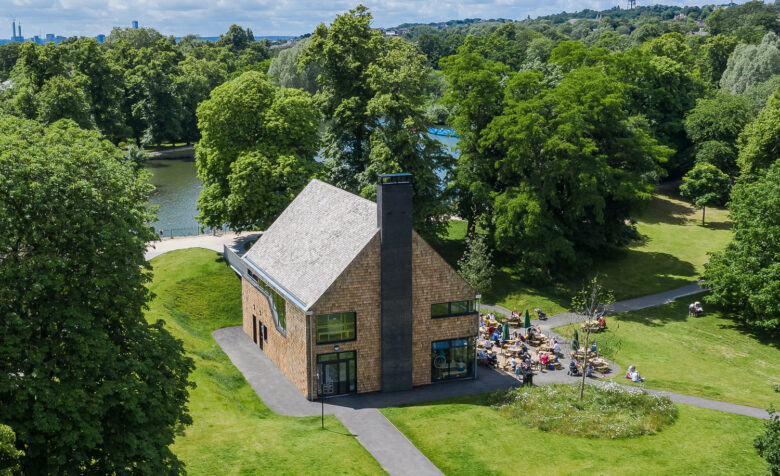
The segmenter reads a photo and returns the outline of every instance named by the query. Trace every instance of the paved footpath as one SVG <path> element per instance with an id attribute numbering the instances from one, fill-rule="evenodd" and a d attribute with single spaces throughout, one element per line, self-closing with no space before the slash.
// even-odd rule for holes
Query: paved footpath
<path id="1" fill-rule="evenodd" d="M 148 261 L 161 254 L 175 250 L 191 248 L 205 248 L 221 253 L 223 252 L 223 246 L 226 245 L 240 255 L 244 253 L 243 246 L 247 241 L 256 239 L 263 233 L 258 231 L 239 233 L 233 232 L 223 232 L 216 235 L 209 235 L 185 236 L 173 238 L 166 238 L 162 240 L 148 243 L 145 257 Z"/>

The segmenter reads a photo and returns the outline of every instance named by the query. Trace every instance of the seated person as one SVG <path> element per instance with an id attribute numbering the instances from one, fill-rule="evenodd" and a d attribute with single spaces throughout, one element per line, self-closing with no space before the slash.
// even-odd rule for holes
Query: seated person
<path id="1" fill-rule="evenodd" d="M 542 353 L 540 356 L 540 361 L 545 365 L 547 365 L 549 361 L 549 358 L 547 354 L 546 353 Z"/>
<path id="2" fill-rule="evenodd" d="M 509 362 L 512 369 L 514 371 L 517 366 L 517 359 L 516 361 L 515 357 L 511 357 Z"/>
<path id="3" fill-rule="evenodd" d="M 631 380 L 634 382 L 643 382 L 644 380 L 640 375 L 638 371 L 638 370 L 635 369 L 633 373 L 631 375 Z"/>
<path id="4" fill-rule="evenodd" d="M 486 360 L 488 359 L 488 355 L 486 350 L 484 349 L 482 349 L 479 354 L 479 359 L 482 360 Z"/>
<path id="5" fill-rule="evenodd" d="M 489 354 L 488 357 L 488 365 L 492 367 L 495 367 L 497 364 L 497 354 Z"/>
<path id="6" fill-rule="evenodd" d="M 502 334 L 503 328 L 503 324 L 501 323 L 499 323 L 497 327 L 497 333 Z"/>
<path id="7" fill-rule="evenodd" d="M 488 334 L 491 334 L 495 333 L 496 329 L 494 326 L 489 326 L 488 329 Z"/>
<path id="8" fill-rule="evenodd" d="M 596 353 L 597 353 L 597 343 L 598 342 L 594 341 L 590 350 L 591 352 Z"/>
<path id="9" fill-rule="evenodd" d="M 573 360 L 571 360 L 569 366 L 569 370 L 571 374 L 577 374 L 578 372 L 578 367 L 575 361 Z"/>
<path id="10" fill-rule="evenodd" d="M 524 342 L 521 347 L 521 351 L 524 355 L 525 354 L 528 352 L 528 349 Z"/>
<path id="11" fill-rule="evenodd" d="M 600 316 L 602 317 L 599 317 L 598 322 L 599 327 L 603 329 L 604 328 L 606 327 L 606 322 L 604 316 Z"/>
<path id="12" fill-rule="evenodd" d="M 700 302 L 696 302 L 695 305 L 695 315 L 698 316 L 698 315 L 703 313 L 703 309 L 701 304 Z"/>
<path id="13" fill-rule="evenodd" d="M 493 332 L 490 340 L 495 342 L 499 340 L 499 336 L 498 332 Z"/>
<path id="14" fill-rule="evenodd" d="M 631 379 L 633 374 L 635 370 L 635 366 L 634 365 L 630 365 L 625 375 L 626 380 L 627 379 Z"/>

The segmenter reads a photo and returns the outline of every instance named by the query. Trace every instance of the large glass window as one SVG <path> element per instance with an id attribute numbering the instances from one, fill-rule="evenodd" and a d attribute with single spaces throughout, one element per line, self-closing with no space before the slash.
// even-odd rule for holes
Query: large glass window
<path id="1" fill-rule="evenodd" d="M 356 313 L 352 312 L 339 313 L 320 315 L 316 316 L 316 338 L 317 344 L 321 344 L 353 340 L 356 338 Z"/>
<path id="2" fill-rule="evenodd" d="M 275 309 L 276 314 L 280 325 L 283 329 L 286 329 L 286 300 L 265 283 L 254 273 L 250 270 L 247 270 L 249 277 L 262 289 L 271 297 L 271 303 Z"/>
<path id="3" fill-rule="evenodd" d="M 475 300 L 466 300 L 462 301 L 456 301 L 431 304 L 431 317 L 434 318 L 445 317 L 475 313 L 476 311 Z"/>
<path id="4" fill-rule="evenodd" d="M 332 395 L 336 395 L 356 392 L 356 351 L 348 351 L 339 353 L 321 354 L 317 356 L 318 386 L 318 394 L 327 396 Z"/>
<path id="5" fill-rule="evenodd" d="M 474 377 L 475 353 L 475 337 L 455 339 L 438 341 L 432 342 L 431 366 L 431 381 L 438 381 L 462 378 Z"/>

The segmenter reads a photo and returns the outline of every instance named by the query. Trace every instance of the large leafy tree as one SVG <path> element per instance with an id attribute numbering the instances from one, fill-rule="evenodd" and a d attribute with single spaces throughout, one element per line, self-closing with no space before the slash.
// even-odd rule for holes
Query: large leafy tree
<path id="1" fill-rule="evenodd" d="M 308 40 L 304 39 L 292 47 L 282 50 L 278 54 L 271 62 L 268 71 L 268 76 L 278 85 L 283 87 L 303 89 L 311 94 L 315 94 L 319 88 L 317 81 L 320 71 L 319 65 L 313 62 L 299 68 L 298 59 L 308 44 Z"/>
<path id="2" fill-rule="evenodd" d="M 697 63 L 704 79 L 710 83 L 717 85 L 727 65 L 728 60 L 738 42 L 734 37 L 723 35 L 713 35 L 706 38 L 704 45 L 700 48 Z"/>
<path id="3" fill-rule="evenodd" d="M 361 5 L 346 14 L 337 16 L 329 27 L 321 23 L 315 30 L 308 46 L 298 59 L 303 67 L 310 63 L 317 63 L 321 69 L 318 79 L 321 90 L 318 101 L 326 121 L 323 155 L 328 162 L 331 180 L 340 187 L 355 191 L 359 190 L 358 175 L 365 170 L 368 163 L 369 141 L 376 123 L 367 110 L 369 102 L 374 94 L 368 82 L 368 69 L 376 60 L 381 53 L 384 41 L 380 33 L 371 28 L 372 17 L 367 8 Z"/>
<path id="4" fill-rule="evenodd" d="M 460 154 L 448 187 L 448 192 L 454 199 L 455 208 L 459 216 L 468 222 L 468 231 L 473 233 L 479 220 L 485 226 L 490 226 L 494 190 L 500 190 L 494 165 L 498 157 L 497 149 L 490 143 L 482 145 L 480 142 L 487 127 L 493 119 L 502 112 L 504 98 L 503 85 L 508 69 L 505 65 L 484 59 L 481 55 L 468 51 L 464 48 L 455 55 L 444 59 L 440 62 L 450 85 L 441 101 L 453 110 L 448 121 L 459 135 L 458 149 Z"/>
<path id="5" fill-rule="evenodd" d="M 303 91 L 278 87 L 272 84 L 264 74 L 257 72 L 247 72 L 235 79 L 227 82 L 214 89 L 209 99 L 201 103 L 197 110 L 198 124 L 202 137 L 196 145 L 196 158 L 198 174 L 205 185 L 198 199 L 199 221 L 205 225 L 215 227 L 226 224 L 235 229 L 254 229 L 268 226 L 317 171 L 317 164 L 314 159 L 318 146 L 317 134 L 318 116 L 310 95 Z"/>
<path id="6" fill-rule="evenodd" d="M 425 113 L 426 91 L 431 89 L 432 74 L 425 57 L 411 44 L 402 40 L 385 41 L 379 33 L 370 27 L 371 15 L 365 7 L 359 6 L 346 14 L 338 16 L 329 27 L 319 25 L 299 60 L 303 66 L 315 62 L 322 68 L 318 80 L 321 90 L 318 96 L 326 121 L 324 156 L 331 180 L 341 187 L 371 198 L 375 195 L 376 176 L 383 173 L 404 172 L 413 173 L 414 228 L 428 236 L 443 231 L 447 212 L 440 199 L 442 184 L 438 174 L 450 166 L 451 157 L 443 152 L 442 145 L 429 137 L 427 131 L 430 121 Z"/>
<path id="7" fill-rule="evenodd" d="M 497 249 L 517 255 L 527 268 L 549 274 L 587 265 L 593 256 L 613 246 L 625 244 L 634 234 L 627 222 L 640 205 L 650 198 L 654 183 L 663 171 L 658 165 L 669 158 L 671 151 L 651 138 L 645 121 L 627 116 L 625 95 L 621 85 L 596 67 L 581 67 L 567 75 L 557 87 L 544 87 L 535 72 L 520 73 L 511 80 L 506 91 L 507 105 L 503 114 L 494 119 L 481 143 L 501 150 L 502 158 L 497 161 L 498 178 L 507 187 L 496 195 L 494 207 L 495 237 Z"/>
<path id="8" fill-rule="evenodd" d="M 773 164 L 760 174 L 755 182 L 745 181 L 736 185 L 732 191 L 729 207 L 730 215 L 734 222 L 734 238 L 725 250 L 712 254 L 709 264 L 705 265 L 704 279 L 712 291 L 705 299 L 719 304 L 736 319 L 757 327 L 775 331 L 780 330 L 780 160 L 776 159 Z"/>
<path id="9" fill-rule="evenodd" d="M 766 169 L 780 157 L 780 89 L 779 87 L 767 102 L 766 106 L 752 123 L 748 124 L 740 138 L 738 162 L 743 174 L 752 175 Z"/>
<path id="10" fill-rule="evenodd" d="M 780 39 L 774 32 L 769 32 L 763 38 L 759 45 L 745 44 L 738 44 L 728 60 L 727 66 L 720 80 L 721 88 L 725 89 L 734 94 L 742 94 L 750 87 L 768 80 L 775 75 L 780 74 Z"/>
<path id="11" fill-rule="evenodd" d="M 732 95 L 722 90 L 711 98 L 703 98 L 698 100 L 694 109 L 686 116 L 684 124 L 688 136 L 697 148 L 696 161 L 700 163 L 710 163 L 734 178 L 738 173 L 737 161 L 737 139 L 744 128 L 753 118 L 752 105 L 748 99 L 742 96 Z"/>
<path id="12" fill-rule="evenodd" d="M 161 321 L 149 325 L 142 313 L 151 296 L 145 285 L 149 280 L 149 266 L 144 257 L 147 242 L 156 237 L 148 224 L 153 218 L 146 201 L 151 188 L 145 174 L 139 174 L 123 163 L 121 152 L 95 132 L 82 130 L 70 121 L 60 121 L 46 127 L 32 121 L 4 116 L 0 120 L 0 242 L 0 396 L 3 422 L 10 425 L 17 433 L 17 446 L 26 450 L 21 463 L 25 474 L 128 473 L 162 474 L 182 472 L 183 466 L 169 448 L 179 430 L 191 422 L 186 406 L 192 361 L 184 355 L 182 344 L 170 335 Z"/>
<path id="13" fill-rule="evenodd" d="M 202 59 L 191 56 L 181 61 L 177 67 L 178 74 L 173 80 L 173 93 L 182 109 L 179 114 L 181 126 L 181 138 L 189 144 L 199 139 L 200 135 L 197 124 L 196 110 L 199 104 L 208 98 L 211 91 L 226 80 L 227 74 L 226 65 L 217 61 Z"/>

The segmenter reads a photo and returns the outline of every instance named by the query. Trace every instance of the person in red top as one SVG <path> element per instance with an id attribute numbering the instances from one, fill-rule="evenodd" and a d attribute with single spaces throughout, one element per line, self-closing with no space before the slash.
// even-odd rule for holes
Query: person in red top
<path id="1" fill-rule="evenodd" d="M 598 320 L 599 327 L 604 328 L 606 327 L 606 322 L 604 316 L 600 316 Z"/>
<path id="2" fill-rule="evenodd" d="M 544 354 L 541 354 L 540 359 L 543 364 L 546 365 L 548 364 L 548 356 L 546 353 L 542 353 Z"/>

